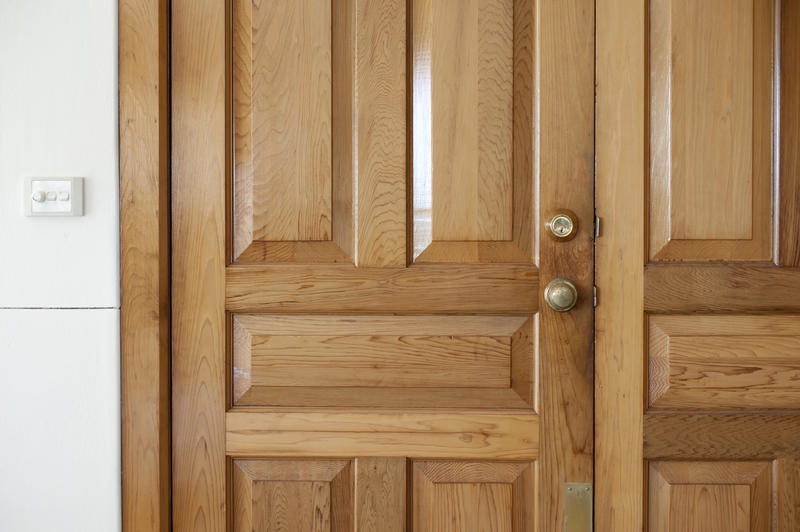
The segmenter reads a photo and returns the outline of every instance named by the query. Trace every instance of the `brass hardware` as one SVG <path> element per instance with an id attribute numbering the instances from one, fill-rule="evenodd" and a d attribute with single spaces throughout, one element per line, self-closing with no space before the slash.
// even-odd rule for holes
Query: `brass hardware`
<path id="1" fill-rule="evenodd" d="M 553 280 L 545 287 L 544 294 L 544 298 L 549 307 L 558 312 L 566 312 L 574 308 L 578 300 L 578 291 L 576 286 L 572 281 L 565 279 L 559 278 Z"/>
<path id="2" fill-rule="evenodd" d="M 591 483 L 565 483 L 564 532 L 592 532 L 593 526 L 593 492 Z"/>
<path id="3" fill-rule="evenodd" d="M 557 240 L 564 241 L 570 240 L 576 235 L 578 228 L 578 223 L 576 215 L 571 211 L 563 209 L 551 217 L 545 224 L 545 226 L 551 236 Z"/>

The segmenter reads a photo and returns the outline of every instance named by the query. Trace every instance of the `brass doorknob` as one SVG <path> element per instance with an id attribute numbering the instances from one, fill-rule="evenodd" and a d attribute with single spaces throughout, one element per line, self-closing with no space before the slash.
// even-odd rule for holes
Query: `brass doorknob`
<path id="1" fill-rule="evenodd" d="M 578 300 L 578 291 L 576 285 L 570 280 L 561 278 L 557 278 L 552 281 L 545 287 L 544 298 L 549 307 L 558 312 L 566 312 L 574 308 Z"/>

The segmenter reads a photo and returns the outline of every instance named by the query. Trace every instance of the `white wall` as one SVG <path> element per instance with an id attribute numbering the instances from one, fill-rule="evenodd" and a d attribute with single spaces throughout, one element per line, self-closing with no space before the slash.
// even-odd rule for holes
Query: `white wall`
<path id="1" fill-rule="evenodd" d="M 117 0 L 0 0 L 0 364 L 0 531 L 55 531 L 108 532 L 120 529 L 118 189 L 117 120 Z M 22 213 L 22 186 L 25 176 L 85 176 L 85 216 L 77 218 L 25 218 Z"/>

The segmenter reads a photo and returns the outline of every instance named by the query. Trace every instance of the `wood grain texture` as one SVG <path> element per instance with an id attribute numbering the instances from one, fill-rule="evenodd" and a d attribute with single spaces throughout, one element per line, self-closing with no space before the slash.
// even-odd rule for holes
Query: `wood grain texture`
<path id="1" fill-rule="evenodd" d="M 588 406 L 592 402 L 593 342 L 592 328 L 593 312 L 591 297 L 594 273 L 590 265 L 594 255 L 592 235 L 585 230 L 568 243 L 540 238 L 539 247 L 540 275 L 542 279 L 565 277 L 576 283 L 580 294 L 578 306 L 568 313 L 557 313 L 540 303 L 542 311 L 538 314 L 540 382 L 539 410 L 543 429 L 542 451 L 539 463 L 538 519 L 541 527 L 563 528 L 563 486 L 565 482 L 592 482 L 593 440 L 592 413 Z M 593 84 L 594 43 L 590 31 L 572 31 L 578 27 L 589 28 L 594 26 L 594 6 L 589 2 L 543 4 L 538 7 L 539 42 L 541 63 L 538 76 L 541 102 L 539 110 L 540 178 L 539 182 L 540 220 L 565 207 L 574 212 L 580 220 L 593 220 L 594 202 L 585 191 L 592 188 L 594 170 L 592 124 L 594 120 L 594 97 L 588 86 Z M 569 343 L 553 340 L 557 338 L 570 338 Z M 573 65 L 573 69 L 563 69 L 564 64 Z"/>
<path id="2" fill-rule="evenodd" d="M 357 163 L 354 145 L 357 141 L 355 133 L 356 66 L 355 57 L 355 0 L 331 2 L 332 18 L 331 22 L 332 48 L 332 107 L 331 111 L 332 145 L 332 243 L 346 254 L 350 263 L 354 262 L 356 254 L 356 215 L 354 210 L 356 187 L 356 178 L 355 167 Z"/>
<path id="3" fill-rule="evenodd" d="M 775 35 L 772 0 L 750 0 L 695 2 L 688 0 L 657 0 L 650 3 L 650 139 L 651 157 L 650 180 L 650 259 L 656 261 L 687 260 L 770 260 L 772 256 L 772 171 L 772 69 Z"/>
<path id="4" fill-rule="evenodd" d="M 357 104 L 358 238 L 357 263 L 365 267 L 402 267 L 406 265 L 406 71 L 406 2 L 402 0 L 354 0 L 356 4 Z"/>
<path id="5" fill-rule="evenodd" d="M 415 530 L 428 530 L 462 532 L 470 531 L 519 532 L 535 530 L 534 507 L 532 500 L 536 494 L 532 464 L 521 462 L 448 462 L 420 461 L 413 463 L 413 521 Z"/>
<path id="6" fill-rule="evenodd" d="M 235 0 L 233 7 L 232 67 L 234 150 L 233 225 L 233 259 L 239 263 L 272 263 L 353 262 L 353 77 L 353 2 L 297 4 L 293 2 L 267 3 Z"/>
<path id="7" fill-rule="evenodd" d="M 570 241 L 562 242 L 549 238 L 538 238 L 540 275 L 543 285 L 560 276 L 571 280 L 578 286 L 579 298 L 577 306 L 567 313 L 554 312 L 541 299 L 538 317 L 539 411 L 542 430 L 540 458 L 537 464 L 537 518 L 539 530 L 562 530 L 564 526 L 564 483 L 569 482 L 593 482 L 594 431 L 593 424 L 593 308 L 592 301 L 594 244 L 592 231 L 583 229 Z M 557 2 L 519 3 L 516 19 L 519 33 L 534 32 L 536 56 L 540 62 L 533 78 L 538 91 L 538 126 L 534 143 L 538 144 L 539 228 L 554 213 L 566 208 L 574 212 L 582 227 L 591 227 L 595 208 L 592 196 L 595 170 L 593 125 L 595 121 L 594 78 L 594 50 L 595 4 L 589 0 L 570 0 Z M 524 60 L 528 53 L 519 48 L 518 57 Z"/>
<path id="8" fill-rule="evenodd" d="M 513 0 L 467 0 L 459 5 L 443 2 L 414 2 L 414 28 L 420 30 L 422 24 L 431 24 L 423 33 L 431 38 L 415 55 L 425 57 L 425 52 L 429 53 L 431 112 L 428 116 L 431 121 L 432 211 L 432 239 L 437 240 L 471 241 L 476 240 L 511 240 L 512 188 L 513 22 Z M 415 69 L 426 68 L 421 64 L 415 64 Z"/>
<path id="9" fill-rule="evenodd" d="M 431 266 L 400 269 L 388 268 L 317 267 L 229 267 L 227 275 L 227 310 L 234 312 L 329 313 L 467 314 L 534 314 L 537 310 L 538 270 L 531 266 Z"/>
<path id="10" fill-rule="evenodd" d="M 777 489 L 777 504 L 776 508 L 778 531 L 791 530 L 800 522 L 800 459 L 796 455 L 793 457 L 781 458 L 776 461 Z"/>
<path id="11" fill-rule="evenodd" d="M 233 530 L 237 532 L 248 532 L 255 530 L 270 532 L 298 530 L 320 532 L 343 532 L 353 530 L 354 522 L 354 478 L 352 462 L 345 460 L 326 461 L 312 460 L 304 461 L 244 460 L 233 460 L 234 511 Z"/>
<path id="12" fill-rule="evenodd" d="M 228 20 L 224 2 L 176 0 L 172 2 L 172 288 L 172 315 L 181 317 L 174 321 L 172 330 L 173 526 L 175 530 L 214 531 L 224 530 L 226 525 L 226 468 L 224 412 L 226 405 L 225 367 L 226 325 L 224 313 L 226 248 L 225 242 L 226 214 L 225 202 L 227 129 L 226 112 L 226 24 Z"/>
<path id="13" fill-rule="evenodd" d="M 427 0 L 413 3 L 411 75 L 413 90 L 413 258 L 416 263 L 458 262 L 530 262 L 533 257 L 532 196 L 533 66 L 533 27 L 525 17 L 531 10 L 530 1 L 492 0 L 472 0 L 456 8 L 451 4 Z"/>
<path id="14" fill-rule="evenodd" d="M 787 409 L 800 407 L 800 316 L 680 316 L 649 316 L 649 351 L 648 358 L 650 391 L 649 398 L 650 410 L 722 410 Z"/>
<path id="15" fill-rule="evenodd" d="M 653 532 L 685 531 L 690 532 L 710 532 L 751 531 L 766 532 L 772 529 L 772 464 L 768 462 L 651 462 L 649 466 L 649 497 L 648 506 L 649 530 Z"/>
<path id="16" fill-rule="evenodd" d="M 357 530 L 380 530 L 384 532 L 406 532 L 406 508 L 407 504 L 406 491 L 406 459 L 399 457 L 368 457 L 357 459 L 357 500 L 356 504 L 358 520 Z"/>
<path id="17" fill-rule="evenodd" d="M 253 174 L 253 230 L 255 239 L 270 241 L 329 240 L 331 236 L 331 101 L 331 2 L 323 0 L 300 2 L 291 0 L 252 3 L 251 111 Z"/>
<path id="18" fill-rule="evenodd" d="M 595 506 L 595 529 L 599 532 L 609 532 L 641 530 L 645 527 L 643 496 L 645 489 L 642 448 L 643 429 L 642 424 L 644 390 L 643 263 L 646 251 L 644 240 L 646 161 L 645 155 L 646 63 L 645 55 L 647 18 L 646 3 L 634 1 L 598 0 L 596 17 L 597 49 L 596 211 L 602 222 L 602 232 L 596 243 L 596 279 L 598 302 L 595 317 L 595 493 L 602 494 L 603 503 Z"/>
<path id="19" fill-rule="evenodd" d="M 240 400 L 249 393 L 248 402 L 261 387 L 356 388 L 354 395 L 373 389 L 379 393 L 392 388 L 423 388 L 508 389 L 511 384 L 512 367 L 515 361 L 524 368 L 532 368 L 534 355 L 529 321 L 524 317 L 397 316 L 292 316 L 234 315 L 233 320 L 233 382 L 234 404 L 242 404 Z M 525 336 L 518 335 L 515 347 L 514 337 L 524 326 Z M 331 406 L 332 396 L 319 406 Z M 346 390 L 336 390 L 335 396 L 346 394 Z"/>
<path id="20" fill-rule="evenodd" d="M 320 336 L 258 336 L 253 338 L 251 346 L 252 381 L 254 385 L 269 386 L 320 386 L 343 387 L 353 386 L 372 387 L 428 387 L 507 388 L 510 380 L 510 338 L 437 336 Z"/>
<path id="21" fill-rule="evenodd" d="M 229 454 L 239 456 L 335 457 L 344 455 L 449 458 L 455 455 L 465 459 L 535 459 L 538 455 L 539 426 L 537 415 L 522 411 L 509 411 L 492 413 L 461 411 L 452 413 L 418 412 L 380 412 L 376 411 L 356 412 L 317 412 L 311 411 L 277 412 L 250 410 L 227 412 L 227 450 Z"/>
<path id="22" fill-rule="evenodd" d="M 797 29 L 800 25 L 800 4 L 796 2 L 780 2 L 780 64 L 779 68 L 780 106 L 779 110 L 780 138 L 778 161 L 779 169 L 779 190 L 778 209 L 779 213 L 778 254 L 778 265 L 790 267 L 800 267 L 800 93 L 797 89 L 800 84 L 800 42 L 797 38 Z"/>
<path id="23" fill-rule="evenodd" d="M 791 268 L 730 266 L 686 266 L 649 265 L 645 272 L 645 310 L 651 313 L 694 313 L 699 312 L 782 313 L 791 312 L 800 313 L 800 270 Z"/>
<path id="24" fill-rule="evenodd" d="M 771 459 L 777 456 L 797 455 L 800 451 L 800 439 L 796 438 L 800 430 L 800 415 L 795 412 L 783 415 L 701 414 L 647 414 L 644 419 L 645 436 L 644 443 L 645 456 L 649 459 L 681 459 L 687 457 L 699 459 L 739 459 L 744 460 Z"/>
<path id="25" fill-rule="evenodd" d="M 126 531 L 165 532 L 170 529 L 170 486 L 169 309 L 169 187 L 168 30 L 169 8 L 167 2 L 159 0 L 122 0 L 119 4 L 120 263 L 122 438 L 122 525 Z"/>
<path id="26" fill-rule="evenodd" d="M 386 388 L 366 387 L 340 387 L 254 386 L 244 385 L 240 395 L 235 395 L 235 404 L 242 407 L 253 406 L 276 407 L 313 407 L 323 409 L 340 408 L 369 409 L 432 408 L 456 410 L 461 408 L 494 410 L 531 408 L 532 404 L 527 396 L 512 388 L 441 388 L 419 387 Z"/>

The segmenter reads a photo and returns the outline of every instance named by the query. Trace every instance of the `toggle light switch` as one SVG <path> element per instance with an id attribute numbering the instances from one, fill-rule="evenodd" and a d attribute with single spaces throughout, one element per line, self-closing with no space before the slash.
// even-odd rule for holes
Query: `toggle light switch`
<path id="1" fill-rule="evenodd" d="M 26 216 L 83 216 L 83 177 L 61 178 L 45 178 L 34 177 L 25 179 L 24 206 Z"/>

